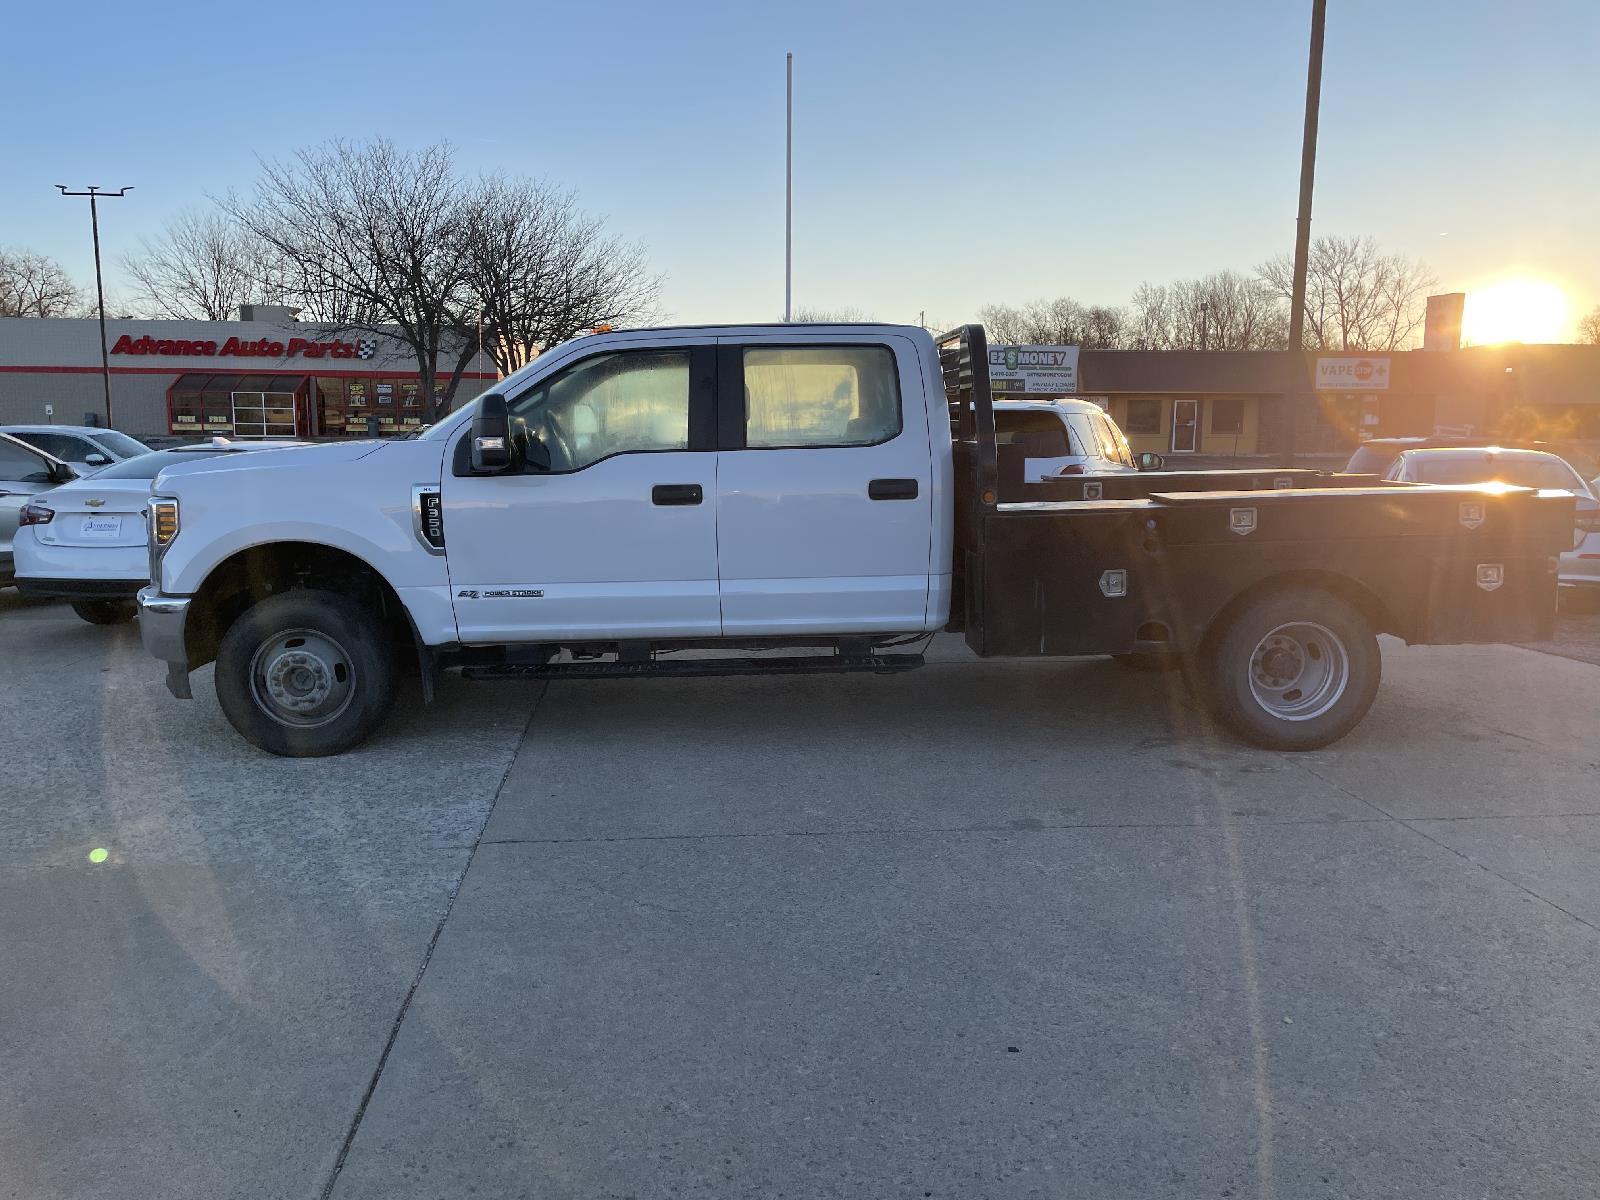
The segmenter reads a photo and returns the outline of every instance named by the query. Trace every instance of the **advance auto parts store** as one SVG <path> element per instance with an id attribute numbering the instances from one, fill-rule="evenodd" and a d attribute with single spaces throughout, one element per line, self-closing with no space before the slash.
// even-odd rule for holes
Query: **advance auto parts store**
<path id="1" fill-rule="evenodd" d="M 226 322 L 108 320 L 107 325 L 114 425 L 131 436 L 332 437 L 398 434 L 422 426 L 424 409 L 420 378 L 408 347 L 393 339 L 351 335 L 289 320 L 284 310 L 273 310 L 275 319 Z M 47 423 L 80 424 L 88 413 L 103 421 L 104 401 L 98 322 L 92 319 L 0 318 L 0 424 Z M 469 397 L 497 376 L 486 357 L 463 376 L 457 399 Z"/>

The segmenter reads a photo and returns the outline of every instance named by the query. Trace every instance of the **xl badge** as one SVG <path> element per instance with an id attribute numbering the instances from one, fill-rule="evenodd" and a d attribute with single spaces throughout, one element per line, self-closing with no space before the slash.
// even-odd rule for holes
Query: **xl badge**
<path id="1" fill-rule="evenodd" d="M 1234 534 L 1245 536 L 1254 532 L 1257 526 L 1257 509 L 1253 508 L 1235 508 L 1230 511 L 1230 529 Z"/>
<path id="2" fill-rule="evenodd" d="M 1483 524 L 1485 517 L 1484 505 L 1482 501 L 1469 501 L 1460 503 L 1459 508 L 1459 523 L 1468 530 L 1476 529 Z"/>

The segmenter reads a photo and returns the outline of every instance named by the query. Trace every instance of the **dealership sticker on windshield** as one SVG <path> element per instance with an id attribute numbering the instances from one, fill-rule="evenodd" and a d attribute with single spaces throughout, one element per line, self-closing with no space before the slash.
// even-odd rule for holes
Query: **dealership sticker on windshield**
<path id="1" fill-rule="evenodd" d="M 122 520 L 121 516 L 87 516 L 82 519 L 79 533 L 82 537 L 90 539 L 112 539 L 120 537 Z"/>

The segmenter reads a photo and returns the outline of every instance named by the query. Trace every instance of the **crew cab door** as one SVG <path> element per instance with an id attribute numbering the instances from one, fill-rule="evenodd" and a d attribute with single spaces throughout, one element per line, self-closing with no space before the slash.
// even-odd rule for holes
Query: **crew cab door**
<path id="1" fill-rule="evenodd" d="M 517 451 L 511 471 L 493 475 L 473 475 L 465 427 L 447 457 L 441 486 L 447 561 L 459 636 L 466 645 L 645 637 L 706 637 L 721 632 L 717 580 L 714 349 L 710 346 L 612 348 L 575 360 L 507 399 Z"/>
<path id="2" fill-rule="evenodd" d="M 911 339 L 891 334 L 846 335 L 785 330 L 766 337 L 755 335 L 718 339 L 719 443 L 717 526 L 723 631 L 726 636 L 918 631 L 927 621 L 931 541 L 931 453 L 920 363 Z"/>

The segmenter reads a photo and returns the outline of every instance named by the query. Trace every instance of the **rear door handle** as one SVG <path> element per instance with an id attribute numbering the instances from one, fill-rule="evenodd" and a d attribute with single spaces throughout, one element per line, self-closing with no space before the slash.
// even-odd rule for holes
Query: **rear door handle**
<path id="1" fill-rule="evenodd" d="M 918 481 L 914 479 L 876 479 L 869 482 L 868 493 L 870 500 L 915 500 L 919 493 Z"/>
<path id="2" fill-rule="evenodd" d="M 688 506 L 701 504 L 703 500 L 703 490 L 700 484 L 658 484 L 652 488 L 652 501 L 657 506 Z"/>

